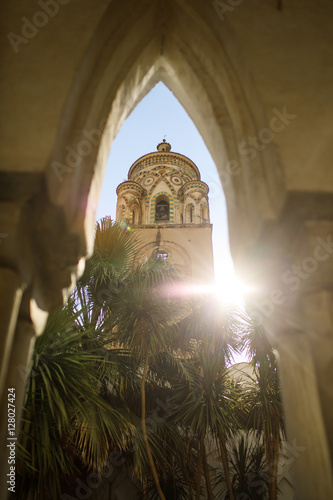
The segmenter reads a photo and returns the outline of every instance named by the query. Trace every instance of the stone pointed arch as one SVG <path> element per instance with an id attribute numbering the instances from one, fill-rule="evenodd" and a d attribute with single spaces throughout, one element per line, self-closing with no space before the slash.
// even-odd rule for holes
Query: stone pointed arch
<path id="1" fill-rule="evenodd" d="M 158 199 L 163 198 L 167 199 L 168 200 L 169 210 L 169 217 L 168 222 L 170 223 L 174 223 L 175 207 L 175 197 L 171 194 L 173 193 L 169 193 L 166 191 L 159 191 L 151 198 L 150 205 L 150 221 L 149 219 L 150 224 L 154 224 L 156 221 L 156 216 L 155 212 L 156 208 L 156 203 Z"/>
<path id="2" fill-rule="evenodd" d="M 212 2 L 200 0 L 120 0 L 68 2 L 58 0 L 59 13 L 31 39 L 23 38 L 18 49 L 11 42 L 2 44 L 7 76 L 1 80 L 2 114 L 7 130 L 3 130 L 2 216 L 6 229 L 1 228 L 1 275 L 4 286 L 1 323 L 2 328 L 0 394 L 8 387 L 16 387 L 16 415 L 20 413 L 19 401 L 23 400 L 24 384 L 15 368 L 27 365 L 35 331 L 41 332 L 48 312 L 63 304 L 66 291 L 75 284 L 75 275 L 83 271 L 83 259 L 92 248 L 94 213 L 109 146 L 125 118 L 157 81 L 163 81 L 183 104 L 205 140 L 223 180 L 228 208 L 231 248 L 240 261 L 237 245 L 254 266 L 262 289 L 270 294 L 268 327 L 279 341 L 281 377 L 290 437 L 304 449 L 293 465 L 297 478 L 296 495 L 304 500 L 333 498 L 332 464 L 333 454 L 332 416 L 331 345 L 332 258 L 322 262 L 314 281 L 308 280 L 295 292 L 283 287 L 283 305 L 275 308 L 283 274 L 314 253 L 318 236 L 325 245 L 332 232 L 331 104 L 325 97 L 330 88 L 331 74 L 326 62 L 332 51 L 329 27 L 333 6 L 332 2 L 321 2 L 321 7 L 305 8 L 299 1 L 278 11 L 273 2 L 243 2 L 231 21 L 243 38 L 239 44 L 226 15 L 222 25 Z M 272 145 L 254 156 L 244 149 L 239 153 L 238 147 L 250 137 L 260 138 L 279 93 L 278 106 L 295 106 L 291 113 L 299 113 L 298 131 L 279 141 L 288 193 L 287 200 L 281 169 Z M 21 15 L 33 20 L 43 2 L 6 2 L 2 21 L 4 34 L 13 35 L 22 31 Z M 248 27 L 255 16 L 262 34 Z M 266 68 L 253 85 L 251 72 Z M 4 480 L 0 485 L 0 497 L 4 499 L 7 489 Z M 4 413 L 1 425 L 1 435 L 5 435 L 7 422 Z M 245 59 L 239 46 L 249 43 Z M 271 57 L 277 46 L 279 58 Z M 307 57 L 299 58 L 300 48 Z M 261 230 L 268 219 L 267 231 Z M 319 85 L 323 92 L 313 92 Z M 256 88 L 262 93 L 262 102 Z"/>
<path id="3" fill-rule="evenodd" d="M 195 221 L 195 207 L 194 205 L 191 201 L 187 203 L 184 209 L 184 215 L 185 223 L 194 223 Z"/>
<path id="4" fill-rule="evenodd" d="M 183 276 L 189 278 L 191 277 L 191 258 L 189 254 L 186 249 L 182 246 L 172 241 L 165 240 L 167 241 L 151 242 L 146 244 L 139 248 L 135 256 L 135 263 L 143 263 L 155 254 L 158 250 L 162 249 L 166 251 L 168 255 L 169 261 L 171 261 L 173 266 L 180 270 Z"/>
<path id="5" fill-rule="evenodd" d="M 273 217 L 282 203 L 284 191 L 279 176 L 278 162 L 272 156 L 272 148 L 264 152 L 269 161 L 262 163 L 262 155 L 257 157 L 250 163 L 245 155 L 239 155 L 238 146 L 248 135 L 255 136 L 264 120 L 263 108 L 247 73 L 247 68 L 237 44 L 237 40 L 226 20 L 222 28 L 212 4 L 197 0 L 174 0 L 167 3 L 149 0 L 139 2 L 128 0 L 124 10 L 121 0 L 115 0 L 108 7 L 84 55 L 68 96 L 47 177 L 48 192 L 52 202 L 63 207 L 70 230 L 81 237 L 83 253 L 91 250 L 93 235 L 94 205 L 101 186 L 106 159 L 110 146 L 123 121 L 158 81 L 164 82 L 184 106 L 198 128 L 215 161 L 225 189 L 230 225 L 230 246 L 237 245 L 239 240 L 249 244 L 259 231 L 265 219 Z M 61 181 L 57 180 L 53 167 L 55 161 L 67 169 Z M 70 157 L 68 148 L 75 152 Z M 267 173 L 266 164 L 271 169 Z"/>

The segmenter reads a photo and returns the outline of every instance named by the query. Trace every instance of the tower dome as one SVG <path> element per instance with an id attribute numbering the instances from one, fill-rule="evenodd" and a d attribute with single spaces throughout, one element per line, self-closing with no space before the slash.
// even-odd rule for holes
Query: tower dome
<path id="1" fill-rule="evenodd" d="M 193 161 L 181 154 L 171 151 L 171 145 L 164 140 L 157 147 L 157 151 L 145 155 L 136 160 L 129 169 L 128 180 L 119 185 L 117 189 L 118 200 L 117 207 L 117 221 L 132 225 L 160 225 L 209 224 L 208 187 L 200 178 L 200 171 Z"/>

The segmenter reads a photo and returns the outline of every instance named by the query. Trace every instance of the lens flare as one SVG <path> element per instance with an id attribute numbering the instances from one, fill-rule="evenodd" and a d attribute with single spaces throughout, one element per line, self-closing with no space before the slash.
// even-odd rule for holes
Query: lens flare
<path id="1" fill-rule="evenodd" d="M 164 285 L 160 288 L 160 292 L 166 295 L 170 298 L 177 298 L 195 296 L 213 295 L 214 297 L 219 299 L 226 304 L 233 305 L 244 308 L 244 296 L 250 289 L 245 285 L 236 277 L 233 275 L 228 276 L 228 280 L 225 274 L 223 280 L 212 283 L 201 284 L 191 283 L 181 283 L 169 285 Z"/>

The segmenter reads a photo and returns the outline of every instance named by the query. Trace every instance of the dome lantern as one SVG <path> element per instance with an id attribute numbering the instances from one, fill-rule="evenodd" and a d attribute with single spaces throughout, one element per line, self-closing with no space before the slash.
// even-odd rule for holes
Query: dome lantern
<path id="1" fill-rule="evenodd" d="M 157 145 L 157 150 L 160 152 L 170 152 L 171 150 L 171 145 L 169 143 L 168 144 L 164 138 L 163 141 Z"/>

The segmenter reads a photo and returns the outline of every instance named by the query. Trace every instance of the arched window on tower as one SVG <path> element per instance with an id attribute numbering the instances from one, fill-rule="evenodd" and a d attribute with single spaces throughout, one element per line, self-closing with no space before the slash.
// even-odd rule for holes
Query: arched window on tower
<path id="1" fill-rule="evenodd" d="M 185 213 L 185 222 L 188 223 L 193 223 L 194 221 L 194 205 L 191 203 L 190 203 L 186 206 Z"/>
<path id="2" fill-rule="evenodd" d="M 209 221 L 208 211 L 208 207 L 206 203 L 202 203 L 200 207 L 201 217 L 201 222 L 204 223 L 208 223 Z"/>
<path id="3" fill-rule="evenodd" d="M 163 249 L 158 249 L 156 253 L 156 258 L 158 259 L 167 260 L 168 256 L 168 253 Z"/>
<path id="4" fill-rule="evenodd" d="M 131 207 L 129 211 L 129 224 L 132 225 L 140 225 L 141 223 L 141 208 L 139 204 L 140 203 L 135 202 L 134 204 L 131 204 Z"/>
<path id="5" fill-rule="evenodd" d="M 168 222 L 169 220 L 169 202 L 167 198 L 168 197 L 160 197 L 156 200 L 155 213 L 155 222 L 163 221 Z"/>

